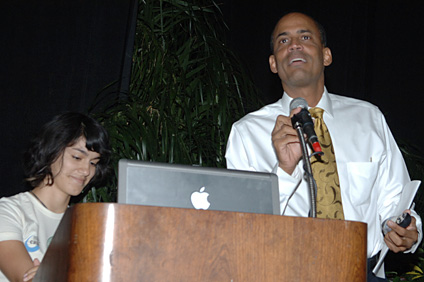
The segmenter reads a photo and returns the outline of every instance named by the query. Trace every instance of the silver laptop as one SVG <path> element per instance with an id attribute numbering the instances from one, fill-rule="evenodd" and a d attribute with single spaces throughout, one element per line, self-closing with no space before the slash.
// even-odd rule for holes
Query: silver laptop
<path id="1" fill-rule="evenodd" d="M 280 215 L 278 183 L 277 176 L 271 173 L 254 172 L 217 168 L 203 167 L 121 159 L 118 168 L 118 203 L 168 207 L 191 208 L 199 209 L 259 213 Z"/>

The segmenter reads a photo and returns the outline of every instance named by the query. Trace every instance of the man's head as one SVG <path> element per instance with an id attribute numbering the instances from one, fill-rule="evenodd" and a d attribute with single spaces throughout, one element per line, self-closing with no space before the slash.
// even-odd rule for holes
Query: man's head
<path id="1" fill-rule="evenodd" d="M 332 61 L 332 57 L 330 49 L 325 46 L 325 33 L 318 23 L 307 15 L 300 13 L 289 13 L 281 18 L 275 27 L 272 36 L 273 40 L 272 54 L 269 58 L 270 67 L 272 72 L 278 73 L 285 91 L 290 91 L 294 92 L 299 89 L 313 88 L 323 92 L 324 84 L 324 67 L 330 65 Z"/>
<path id="2" fill-rule="evenodd" d="M 324 47 L 327 47 L 327 37 L 325 29 L 319 22 L 312 18 L 319 31 L 320 35 L 321 42 Z M 274 52 L 274 33 L 275 29 L 274 29 L 271 34 L 270 39 L 270 51 L 272 55 Z M 288 13 L 285 15 L 291 14 L 293 13 Z M 280 19 L 284 17 L 284 16 L 280 18 Z"/>

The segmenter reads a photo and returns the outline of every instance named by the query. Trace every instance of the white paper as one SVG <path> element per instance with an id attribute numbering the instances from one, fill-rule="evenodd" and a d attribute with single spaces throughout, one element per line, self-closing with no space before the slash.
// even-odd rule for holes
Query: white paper
<path id="1" fill-rule="evenodd" d="M 392 216 L 398 216 L 402 214 L 404 210 L 409 209 L 411 208 L 413 201 L 413 200 L 420 185 L 421 181 L 415 180 L 414 180 L 405 185 L 405 186 L 401 195 L 400 201 L 397 206 L 397 207 Z M 380 253 L 379 259 L 376 265 L 373 270 L 373 273 L 376 275 L 384 261 L 384 259 L 389 249 L 385 243 Z"/>

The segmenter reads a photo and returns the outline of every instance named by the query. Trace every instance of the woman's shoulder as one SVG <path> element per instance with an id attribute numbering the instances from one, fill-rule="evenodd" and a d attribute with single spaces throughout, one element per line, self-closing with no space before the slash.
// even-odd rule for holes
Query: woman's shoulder
<path id="1" fill-rule="evenodd" d="M 33 206 L 31 196 L 29 192 L 22 192 L 15 195 L 8 197 L 4 197 L 0 198 L 0 215 L 4 213 L 12 213 L 10 212 L 18 213 L 22 212 L 28 208 L 28 207 Z"/>
<path id="2" fill-rule="evenodd" d="M 24 203 L 31 200 L 30 199 L 31 196 L 29 191 L 26 192 L 22 192 L 14 195 L 13 196 L 3 197 L 0 198 L 0 204 L 4 203 L 7 204 L 19 204 Z"/>
<path id="3" fill-rule="evenodd" d="M 28 192 L 24 192 L 8 197 L 4 197 L 0 199 L 0 241 L 11 240 L 23 240 L 23 231 L 30 221 L 29 222 L 28 217 L 34 214 L 30 197 L 31 197 Z"/>

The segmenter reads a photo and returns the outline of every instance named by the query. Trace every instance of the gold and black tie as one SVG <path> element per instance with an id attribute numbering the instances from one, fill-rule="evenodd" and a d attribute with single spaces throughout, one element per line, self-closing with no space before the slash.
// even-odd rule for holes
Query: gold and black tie
<path id="1" fill-rule="evenodd" d="M 323 120 L 323 114 L 324 110 L 320 108 L 311 108 L 310 110 L 311 116 L 315 118 L 314 128 L 324 154 L 320 156 L 316 155 L 312 156 L 311 161 L 312 172 L 317 185 L 317 195 L 316 199 L 317 213 L 317 218 L 344 219 L 344 216 L 341 197 L 341 193 L 337 169 L 334 150 L 329 132 Z"/>

